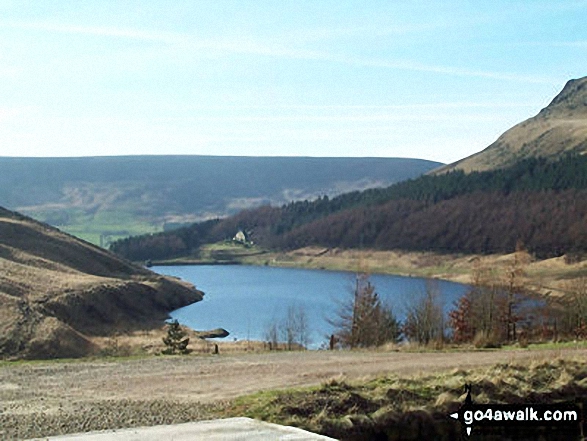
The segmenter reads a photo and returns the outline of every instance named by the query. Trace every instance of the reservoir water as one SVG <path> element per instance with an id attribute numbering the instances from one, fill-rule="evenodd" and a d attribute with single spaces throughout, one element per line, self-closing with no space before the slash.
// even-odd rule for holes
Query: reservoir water
<path id="1" fill-rule="evenodd" d="M 162 274 L 178 277 L 191 283 L 205 293 L 204 300 L 172 312 L 170 316 L 192 329 L 205 330 L 224 328 L 230 332 L 228 339 L 244 339 L 263 340 L 269 324 L 283 319 L 289 307 L 303 308 L 308 318 L 311 335 L 311 348 L 319 348 L 333 331 L 327 319 L 335 317 L 341 303 L 351 299 L 355 280 L 355 274 L 346 272 L 235 265 L 198 265 L 194 266 L 161 266 L 150 268 Z M 370 280 L 382 300 L 392 306 L 394 313 L 401 321 L 405 316 L 406 308 L 414 298 L 423 295 L 426 289 L 427 279 L 386 275 L 371 275 Z M 454 302 L 469 289 L 466 285 L 451 282 L 435 280 L 431 282 L 439 290 L 445 311 L 452 309 Z"/>

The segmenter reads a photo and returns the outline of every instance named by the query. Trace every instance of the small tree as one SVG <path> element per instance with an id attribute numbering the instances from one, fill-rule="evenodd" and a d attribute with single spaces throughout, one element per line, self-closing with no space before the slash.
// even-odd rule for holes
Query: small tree
<path id="1" fill-rule="evenodd" d="M 167 348 L 161 352 L 167 355 L 183 354 L 187 354 L 191 352 L 187 347 L 189 343 L 189 338 L 186 338 L 186 333 L 180 326 L 177 320 L 167 323 L 167 336 L 162 339 L 166 347 Z"/>
<path id="2" fill-rule="evenodd" d="M 525 282 L 525 268 L 530 260 L 529 255 L 519 243 L 511 260 L 502 274 L 482 265 L 478 258 L 473 269 L 471 288 L 466 294 L 455 303 L 455 308 L 449 314 L 454 341 L 460 343 L 475 341 L 475 345 L 493 346 L 519 339 L 520 331 L 523 335 L 523 339 L 527 339 L 531 334 L 536 333 L 538 328 L 543 327 L 546 320 L 546 313 L 539 300 L 533 298 Z"/>
<path id="3" fill-rule="evenodd" d="M 482 335 L 484 339 L 492 342 L 502 340 L 499 336 L 500 326 L 500 304 L 506 306 L 505 302 L 504 293 L 497 282 L 497 277 L 492 270 L 482 265 L 479 259 L 476 259 L 473 270 L 471 287 L 469 291 L 455 303 L 455 309 L 449 312 L 449 324 L 453 331 L 453 338 L 456 343 L 464 343 L 471 342 Z"/>
<path id="4" fill-rule="evenodd" d="M 522 318 L 517 314 L 521 296 L 525 290 L 524 282 L 525 274 L 525 269 L 530 260 L 530 256 L 524 247 L 521 241 L 517 241 L 516 248 L 511 264 L 507 267 L 505 285 L 507 296 L 507 300 L 505 314 L 503 318 L 505 335 L 507 341 L 515 341 L 517 337 L 516 323 Z"/>
<path id="5" fill-rule="evenodd" d="M 285 315 L 282 320 L 278 320 L 274 319 L 266 325 L 264 336 L 266 341 L 270 344 L 272 349 L 277 349 L 280 340 L 284 342 L 286 350 L 292 350 L 295 348 L 306 348 L 310 342 L 310 331 L 307 313 L 303 307 L 299 305 L 290 305 L 287 310 Z"/>
<path id="6" fill-rule="evenodd" d="M 292 350 L 295 344 L 306 348 L 309 343 L 309 327 L 307 315 L 305 309 L 299 305 L 289 305 L 286 315 L 282 324 L 282 330 L 283 340 L 286 342 L 288 350 Z"/>
<path id="7" fill-rule="evenodd" d="M 417 299 L 410 305 L 409 305 L 404 326 L 404 332 L 407 338 L 420 344 L 426 345 L 434 341 L 440 342 L 444 340 L 445 336 L 445 327 L 443 309 L 440 300 L 440 293 L 437 285 L 427 281 L 425 294 Z"/>
<path id="8" fill-rule="evenodd" d="M 397 341 L 399 334 L 399 325 L 390 307 L 382 304 L 374 287 L 370 282 L 367 275 L 357 275 L 356 284 L 351 300 L 342 304 L 337 313 L 337 318 L 328 321 L 335 327 L 335 339 L 343 346 L 352 348 L 359 347 L 371 347 L 380 345 L 390 341 Z"/>
<path id="9" fill-rule="evenodd" d="M 279 330 L 278 323 L 274 318 L 271 322 L 267 323 L 265 330 L 265 336 L 264 334 L 265 339 L 269 344 L 270 350 L 277 350 L 279 341 Z"/>
<path id="10" fill-rule="evenodd" d="M 377 328 L 375 345 L 378 346 L 391 342 L 396 343 L 400 341 L 401 337 L 401 323 L 396 317 L 391 306 L 381 303 L 375 315 L 377 321 L 376 330 Z"/>
<path id="11" fill-rule="evenodd" d="M 587 337 L 587 277 L 582 277 L 567 283 L 565 287 L 567 292 L 563 298 L 559 301 L 563 306 L 562 322 L 563 332 L 576 339 L 582 339 Z"/>
<path id="12" fill-rule="evenodd" d="M 475 335 L 475 330 L 476 328 L 472 322 L 472 310 L 471 293 L 468 292 L 455 302 L 455 309 L 449 312 L 449 325 L 453 331 L 453 339 L 455 343 L 467 343 L 472 341 Z"/>

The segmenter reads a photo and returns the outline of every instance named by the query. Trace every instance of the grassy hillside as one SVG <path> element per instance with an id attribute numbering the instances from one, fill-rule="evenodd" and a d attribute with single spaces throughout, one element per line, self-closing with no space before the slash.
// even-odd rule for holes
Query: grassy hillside
<path id="1" fill-rule="evenodd" d="M 87 355 L 95 349 L 91 337 L 112 335 L 114 333 L 160 326 L 171 310 L 201 300 L 202 294 L 189 285 L 157 275 L 143 268 L 134 265 L 104 250 L 65 234 L 54 228 L 0 207 L 0 357 L 51 358 Z"/>
<path id="2" fill-rule="evenodd" d="M 107 245 L 111 240 L 127 236 L 154 232 L 178 225 L 236 213 L 240 210 L 270 203 L 278 204 L 325 195 L 330 196 L 353 190 L 386 185 L 420 175 L 441 164 L 434 162 L 414 159 L 394 158 L 294 158 L 270 157 L 157 156 L 133 156 L 128 157 L 56 158 L 0 158 L 0 205 L 19 211 L 96 244 Z"/>
<path id="3" fill-rule="evenodd" d="M 489 170 L 509 166 L 522 159 L 537 157 L 556 157 L 569 152 L 587 154 L 587 76 L 579 79 L 569 81 L 548 106 L 540 111 L 539 114 L 515 126 L 507 131 L 492 144 L 483 151 L 454 163 L 440 168 L 437 172 L 445 172 L 453 170 L 462 170 L 466 172 Z"/>

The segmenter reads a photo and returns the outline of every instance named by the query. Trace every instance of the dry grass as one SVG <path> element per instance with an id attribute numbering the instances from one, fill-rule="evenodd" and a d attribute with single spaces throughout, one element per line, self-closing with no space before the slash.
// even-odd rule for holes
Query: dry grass
<path id="1" fill-rule="evenodd" d="M 157 275 L 94 246 L 63 233 L 56 229 L 0 208 L 0 332 L 0 358 L 13 357 L 43 358 L 83 356 L 96 350 L 95 344 L 90 341 L 91 336 L 111 334 L 118 330 L 129 330 L 159 326 L 169 311 L 201 299 L 201 294 L 187 284 Z"/>
<path id="2" fill-rule="evenodd" d="M 564 401 L 573 401 L 587 394 L 587 365 L 581 360 L 556 359 L 552 361 L 536 361 L 529 364 L 502 363 L 487 368 L 468 371 L 457 369 L 447 372 L 415 376 L 386 376 L 367 381 L 328 380 L 319 387 L 266 392 L 243 397 L 236 400 L 224 411 L 228 415 L 243 415 L 277 423 L 297 426 L 343 440 L 368 440 L 384 433 L 388 440 L 403 439 L 456 439 L 460 430 L 458 424 L 447 419 L 446 415 L 457 410 L 465 399 L 464 384 L 473 384 L 473 399 L 478 403 L 550 403 Z M 537 439 L 533 433 L 528 433 L 528 439 Z"/>
<path id="3" fill-rule="evenodd" d="M 166 326 L 161 326 L 160 328 L 122 333 L 118 333 L 112 336 L 94 337 L 89 338 L 97 347 L 96 353 L 101 356 L 116 357 L 124 357 L 140 355 L 160 355 L 165 348 L 162 340 L 166 335 Z M 268 352 L 269 349 L 266 342 L 245 340 L 233 341 L 228 336 L 225 340 L 219 339 L 206 339 L 199 337 L 203 332 L 195 331 L 182 325 L 183 330 L 190 339 L 188 347 L 194 355 L 213 354 L 217 345 L 220 353 L 225 354 L 235 354 Z M 278 348 L 278 350 L 285 350 L 285 348 Z"/>
<path id="4" fill-rule="evenodd" d="M 473 271 L 476 266 L 490 268 L 497 274 L 505 273 L 514 258 L 514 254 L 502 255 L 476 255 L 440 254 L 429 252 L 415 252 L 327 249 L 316 247 L 308 247 L 285 253 L 267 253 L 262 256 L 241 259 L 242 263 L 257 264 L 266 264 L 274 266 L 354 271 L 422 277 L 430 277 L 471 284 Z M 560 294 L 565 291 L 565 285 L 568 281 L 587 275 L 587 261 L 566 264 L 564 257 L 544 260 L 533 260 L 526 266 L 526 285 L 540 293 Z"/>

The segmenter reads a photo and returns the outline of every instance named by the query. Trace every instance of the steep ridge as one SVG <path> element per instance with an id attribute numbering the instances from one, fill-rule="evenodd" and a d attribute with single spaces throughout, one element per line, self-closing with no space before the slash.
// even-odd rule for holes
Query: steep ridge
<path id="1" fill-rule="evenodd" d="M 582 78 L 568 81 L 561 92 L 557 95 L 547 107 L 543 109 L 535 116 L 524 121 L 508 130 L 487 148 L 480 152 L 456 162 L 439 168 L 432 173 L 441 173 L 453 170 L 462 170 L 466 172 L 490 170 L 509 166 L 520 160 L 532 157 L 557 157 L 568 152 L 587 154 L 587 77 Z"/>
<path id="2" fill-rule="evenodd" d="M 90 244 L 79 240 L 56 229 L 0 207 L 0 357 L 35 358 L 76 357 L 90 354 L 95 348 L 91 337 L 160 326 L 170 311 L 202 299 L 202 294 L 192 286 L 173 279 L 160 276 Z"/>

